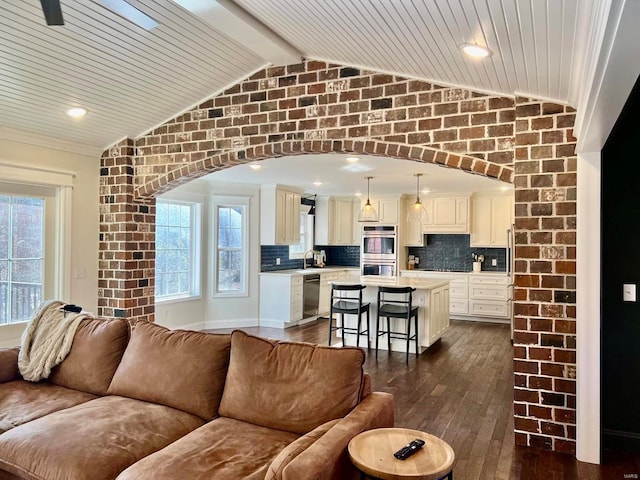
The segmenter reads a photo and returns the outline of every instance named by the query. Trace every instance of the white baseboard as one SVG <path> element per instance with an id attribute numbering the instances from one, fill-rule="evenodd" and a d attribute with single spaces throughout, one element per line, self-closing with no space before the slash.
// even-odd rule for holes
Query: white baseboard
<path id="1" fill-rule="evenodd" d="M 510 324 L 510 319 L 506 318 L 486 317 L 469 316 L 455 315 L 450 315 L 450 318 L 454 320 L 458 320 L 478 322 L 494 323 L 505 324 Z"/>
<path id="2" fill-rule="evenodd" d="M 210 320 L 205 322 L 205 329 L 225 329 L 236 328 L 255 327 L 261 325 L 257 318 L 251 318 L 249 319 L 235 319 L 215 321 Z"/>
<path id="3" fill-rule="evenodd" d="M 198 331 L 208 329 L 224 329 L 241 328 L 258 326 L 258 319 L 233 319 L 231 320 L 227 320 L 213 321 L 213 320 L 189 323 L 172 325 L 168 328 L 174 329 L 193 330 Z"/>
<path id="4" fill-rule="evenodd" d="M 259 325 L 262 327 L 277 328 L 281 328 L 279 329 L 285 328 L 285 324 L 282 320 L 270 319 L 261 318 L 259 321 Z"/>

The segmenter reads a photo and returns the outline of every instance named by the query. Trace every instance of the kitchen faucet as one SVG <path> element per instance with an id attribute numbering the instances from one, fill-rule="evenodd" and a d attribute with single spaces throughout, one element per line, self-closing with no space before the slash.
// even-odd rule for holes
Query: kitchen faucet
<path id="1" fill-rule="evenodd" d="M 306 269 L 307 267 L 306 258 L 307 260 L 307 254 L 311 252 L 312 254 L 312 262 L 311 266 L 313 267 L 313 263 L 314 253 L 315 253 L 313 249 L 312 249 L 305 251 L 303 255 L 303 269 Z"/>

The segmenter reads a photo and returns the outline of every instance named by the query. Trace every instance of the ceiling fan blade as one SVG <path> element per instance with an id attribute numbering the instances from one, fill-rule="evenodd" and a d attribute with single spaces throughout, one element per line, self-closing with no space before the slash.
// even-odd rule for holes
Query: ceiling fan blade
<path id="1" fill-rule="evenodd" d="M 52 26 L 57 26 L 64 25 L 63 17 L 60 2 L 60 0 L 40 0 L 47 25 Z"/>

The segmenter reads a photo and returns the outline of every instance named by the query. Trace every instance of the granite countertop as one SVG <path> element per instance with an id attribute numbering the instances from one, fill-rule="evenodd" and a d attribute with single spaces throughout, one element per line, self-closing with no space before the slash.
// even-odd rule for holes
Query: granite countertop
<path id="1" fill-rule="evenodd" d="M 424 269 L 416 269 L 412 270 L 401 270 L 401 273 L 405 273 L 416 272 L 423 273 L 444 275 L 448 274 L 457 275 L 463 274 L 486 275 L 490 275 L 507 276 L 509 272 L 505 271 L 481 271 L 479 272 L 467 271 L 468 272 L 450 271 L 432 270 Z"/>

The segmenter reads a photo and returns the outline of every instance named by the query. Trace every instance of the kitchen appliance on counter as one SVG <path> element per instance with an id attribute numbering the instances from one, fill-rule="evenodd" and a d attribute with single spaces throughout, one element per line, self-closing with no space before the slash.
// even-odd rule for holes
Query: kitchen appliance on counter
<path id="1" fill-rule="evenodd" d="M 362 232 L 361 265 L 361 275 L 396 276 L 397 272 L 397 259 L 398 251 L 397 228 L 395 225 L 364 225 Z"/>

